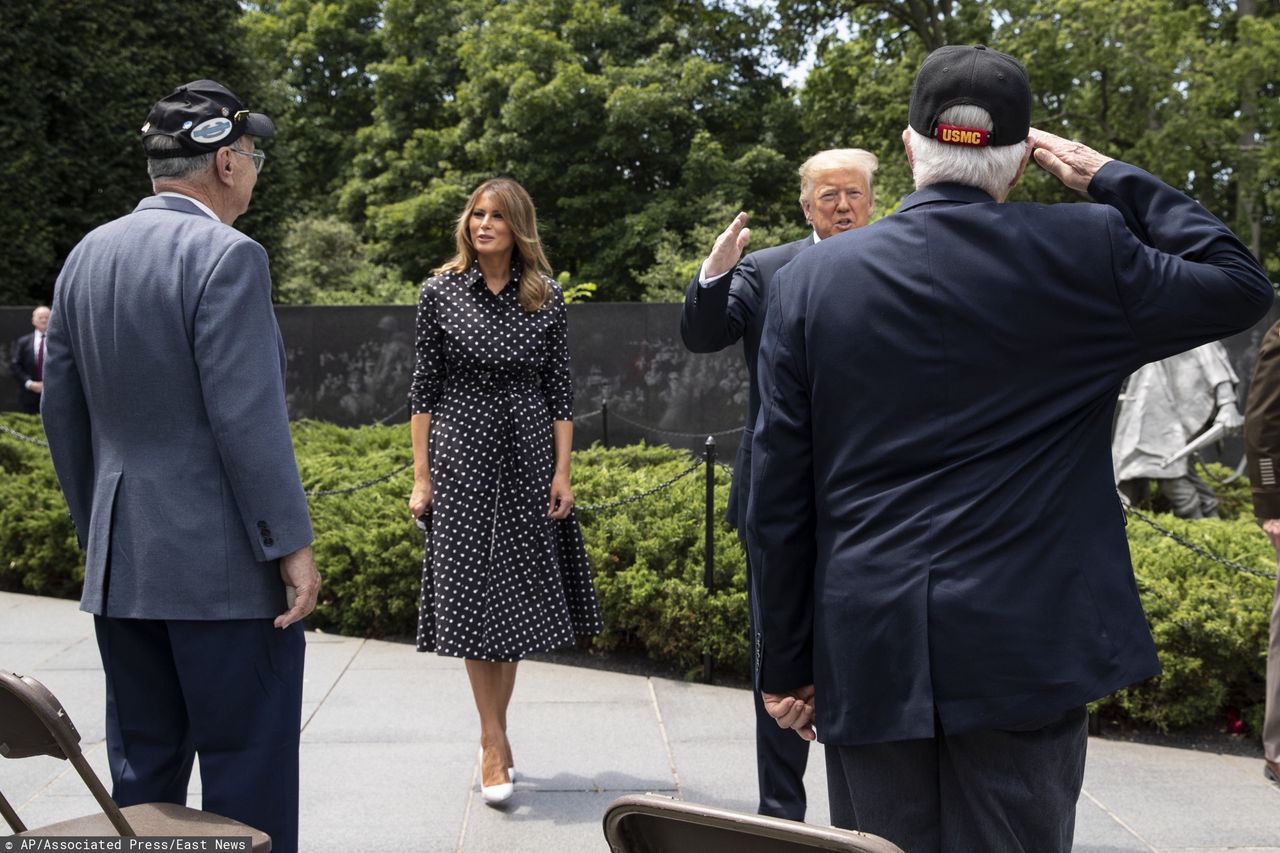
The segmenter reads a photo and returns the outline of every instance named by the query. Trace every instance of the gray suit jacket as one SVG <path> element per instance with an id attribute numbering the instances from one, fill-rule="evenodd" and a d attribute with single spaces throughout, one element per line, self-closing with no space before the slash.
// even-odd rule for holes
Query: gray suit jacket
<path id="1" fill-rule="evenodd" d="M 284 349 L 273 311 L 266 253 L 254 240 L 211 218 L 185 199 L 158 196 L 143 200 L 132 213 L 92 231 L 70 254 L 57 282 L 47 340 L 42 415 L 56 471 L 87 558 L 81 610 L 111 617 L 202 620 L 270 617 L 286 609 L 277 559 L 310 543 L 313 533 L 294 457 L 284 399 Z"/>

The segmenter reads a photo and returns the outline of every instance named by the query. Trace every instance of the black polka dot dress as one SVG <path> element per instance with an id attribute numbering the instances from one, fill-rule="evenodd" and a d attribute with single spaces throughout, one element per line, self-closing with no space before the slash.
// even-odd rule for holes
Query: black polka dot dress
<path id="1" fill-rule="evenodd" d="M 572 391 L 567 344 L 566 311 L 560 287 L 550 281 L 551 297 L 539 312 L 525 312 L 516 299 L 521 268 L 517 260 L 507 287 L 494 296 L 475 264 L 466 272 L 433 276 L 422 285 L 417 320 L 416 363 L 410 398 L 412 414 L 431 413 L 429 458 L 434 490 L 434 504 L 424 563 L 417 649 L 445 655 L 492 661 L 516 661 L 530 653 L 573 645 L 576 635 L 598 634 L 603 626 L 577 517 L 554 521 L 547 516 L 554 462 L 552 420 L 572 420 Z"/>

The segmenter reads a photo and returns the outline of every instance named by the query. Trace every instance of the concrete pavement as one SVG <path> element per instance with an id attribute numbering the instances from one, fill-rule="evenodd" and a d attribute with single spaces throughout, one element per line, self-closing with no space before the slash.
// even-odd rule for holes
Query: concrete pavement
<path id="1" fill-rule="evenodd" d="M 697 802 L 753 812 L 755 783 L 750 696 L 739 689 L 529 661 L 521 665 L 510 715 L 511 737 L 520 778 L 515 795 L 503 810 L 487 807 L 479 800 L 475 714 L 462 661 L 415 653 L 410 645 L 309 633 L 303 714 L 301 847 L 307 853 L 372 852 L 493 853 L 607 851 L 600 820 L 607 803 L 625 792 L 654 791 Z M 1222 851 L 1280 852 L 1280 790 L 1263 780 L 1260 758 L 1091 738 L 1084 790 L 1079 805 L 1075 849 L 1081 853 L 1211 853 Z M 108 779 L 103 738 L 103 679 L 90 618 L 69 601 L 0 592 L 0 667 L 39 678 L 60 698 L 83 737 L 85 752 L 102 779 Z M 72 769 L 51 757 L 0 762 L 0 788 L 31 827 L 93 811 L 96 807 Z M 813 750 L 808 775 L 811 822 L 827 821 L 822 753 Z M 193 779 L 191 805 L 199 806 L 199 777 Z"/>

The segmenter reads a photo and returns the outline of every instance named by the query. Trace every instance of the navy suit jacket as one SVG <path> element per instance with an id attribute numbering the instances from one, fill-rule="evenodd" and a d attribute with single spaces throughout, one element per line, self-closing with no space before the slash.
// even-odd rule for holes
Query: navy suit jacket
<path id="1" fill-rule="evenodd" d="M 110 617 L 194 620 L 268 618 L 287 609 L 277 559 L 312 542 L 312 528 L 293 453 L 284 396 L 284 349 L 272 307 L 267 256 L 261 246 L 237 230 L 207 216 L 186 199 L 158 196 L 144 199 L 132 213 L 94 230 L 71 252 L 56 284 L 47 341 L 42 415 L 54 465 L 87 560 L 81 609 Z"/>
<path id="2" fill-rule="evenodd" d="M 740 531 L 745 530 L 745 517 L 750 480 L 752 435 L 759 408 L 759 395 L 756 377 L 758 352 L 767 288 L 777 271 L 805 248 L 815 244 L 810 235 L 803 239 L 747 254 L 731 273 L 723 274 L 705 287 L 701 286 L 697 274 L 688 286 L 681 318 L 681 335 L 686 348 L 695 353 L 717 352 L 741 340 L 749 374 L 750 386 L 744 433 L 739 443 L 726 513 L 726 519 Z"/>
<path id="3" fill-rule="evenodd" d="M 40 395 L 27 389 L 25 383 L 36 378 L 36 354 L 33 347 L 34 331 L 17 339 L 12 346 L 10 361 L 10 371 L 18 387 L 17 403 L 23 412 L 35 413 L 39 411 Z"/>
<path id="4" fill-rule="evenodd" d="M 748 526 L 762 597 L 759 684 L 772 693 L 815 684 L 818 735 L 826 743 L 851 745 L 933 737 L 936 716 L 947 733 L 1031 724 L 1158 673 L 1159 666 L 1132 572 L 1122 510 L 1113 485 L 1109 438 L 1113 411 L 1122 379 L 1141 365 L 1251 327 L 1272 304 L 1272 287 L 1258 263 L 1224 225 L 1192 200 L 1137 168 L 1113 160 L 1098 171 L 1088 191 L 1100 204 L 998 204 L 979 189 L 941 184 L 914 192 L 890 218 L 822 242 L 783 268 L 771 289 L 760 353 L 761 422 L 757 425 Z"/>

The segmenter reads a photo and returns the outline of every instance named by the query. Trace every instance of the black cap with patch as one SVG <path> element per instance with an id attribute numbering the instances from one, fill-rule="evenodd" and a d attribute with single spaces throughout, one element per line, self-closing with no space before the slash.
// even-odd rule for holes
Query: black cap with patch
<path id="1" fill-rule="evenodd" d="M 154 159 L 163 159 L 208 153 L 229 145 L 242 136 L 268 137 L 274 134 L 275 126 L 271 119 L 263 114 L 248 111 L 231 91 L 215 81 L 204 79 L 185 84 L 155 104 L 141 130 L 145 139 L 152 136 L 166 136 L 178 142 L 181 148 L 165 151 L 147 151 L 147 157 Z"/>
<path id="2" fill-rule="evenodd" d="M 1026 69 L 1016 58 L 983 46 L 950 45 L 936 49 L 923 62 L 914 81 L 909 112 L 909 125 L 924 136 L 958 144 L 1006 146 L 1024 141 L 1030 131 L 1031 93 Z M 993 126 L 988 136 L 977 142 L 972 133 L 985 133 L 957 127 L 948 131 L 954 138 L 943 139 L 939 134 L 938 118 L 946 109 L 958 105 L 973 105 L 986 110 L 992 118 Z M 951 134 L 951 130 L 966 130 L 968 134 Z"/>

